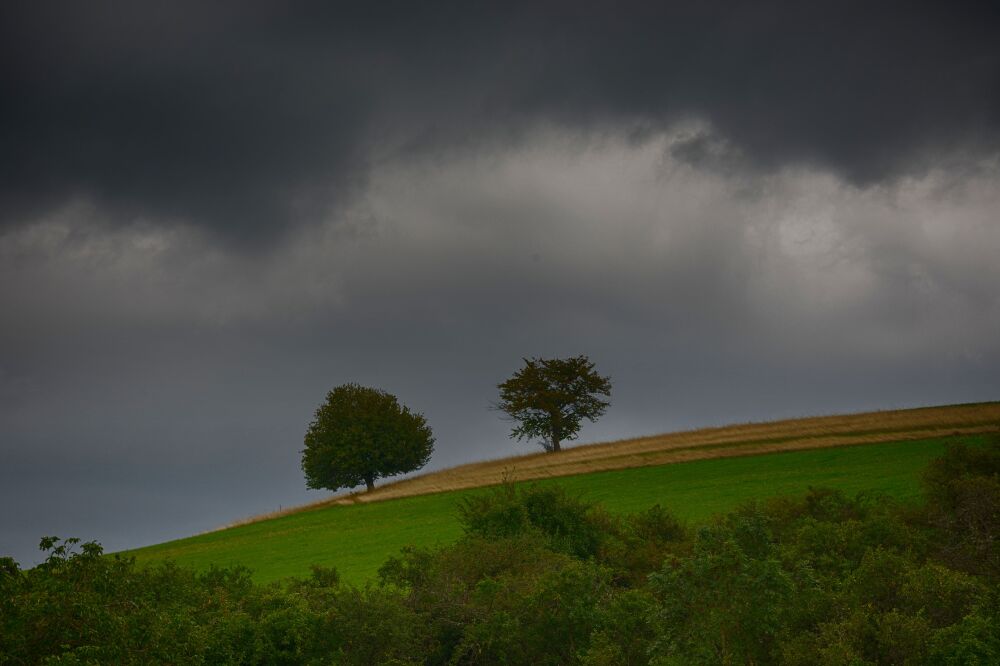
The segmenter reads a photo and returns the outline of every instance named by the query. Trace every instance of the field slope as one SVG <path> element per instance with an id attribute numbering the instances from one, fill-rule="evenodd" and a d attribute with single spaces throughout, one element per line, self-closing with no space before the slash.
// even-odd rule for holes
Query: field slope
<path id="1" fill-rule="evenodd" d="M 851 494 L 863 491 L 882 492 L 906 499 L 919 491 L 919 471 L 944 449 L 947 439 L 956 437 L 975 443 L 1000 430 L 1000 402 L 737 425 L 577 447 L 556 455 L 536 454 L 466 465 L 385 485 L 371 493 L 341 496 L 214 532 L 132 551 L 141 563 L 170 558 L 189 566 L 245 564 L 263 581 L 308 573 L 310 564 L 335 565 L 346 580 L 359 583 L 372 577 L 382 561 L 406 545 L 430 546 L 451 541 L 460 536 L 455 507 L 460 498 L 511 477 L 520 482 L 557 483 L 615 512 L 637 511 L 659 503 L 687 521 L 698 521 L 750 499 L 803 492 L 810 486 L 833 486 Z"/>

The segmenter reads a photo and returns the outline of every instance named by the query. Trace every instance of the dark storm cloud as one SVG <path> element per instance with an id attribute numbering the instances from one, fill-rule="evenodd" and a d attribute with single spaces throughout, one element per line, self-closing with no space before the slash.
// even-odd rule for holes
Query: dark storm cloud
<path id="1" fill-rule="evenodd" d="M 298 466 L 303 431 L 318 400 L 335 384 L 352 381 L 384 388 L 427 416 L 437 435 L 436 467 L 532 450 L 507 440 L 508 426 L 489 410 L 497 385 L 526 356 L 590 355 L 616 383 L 612 410 L 580 438 L 591 441 L 744 420 L 996 398 L 1000 379 L 1000 226 L 997 19 L 983 5 L 892 3 L 494 3 L 307 4 L 265 3 L 0 3 L 0 507 L 0 552 L 30 562 L 41 534 L 80 535 L 120 549 L 214 527 L 233 519 L 309 499 Z"/>
<path id="2" fill-rule="evenodd" d="M 363 188 L 372 162 L 390 155 L 497 139 L 505 142 L 538 122 L 581 128 L 629 124 L 641 133 L 690 116 L 708 121 L 708 140 L 725 142 L 742 156 L 744 166 L 769 169 L 801 161 L 834 170 L 855 183 L 866 184 L 921 170 L 945 154 L 973 155 L 998 149 L 1000 133 L 1000 51 L 995 47 L 998 20 L 989 3 L 645 3 L 504 3 L 488 8 L 479 3 L 295 3 L 185 3 L 6 3 L 0 13 L 0 82 L 0 222 L 26 222 L 76 197 L 95 201 L 112 219 L 192 223 L 245 243 L 273 239 L 288 227 L 333 216 Z M 703 147 L 692 144 L 686 154 L 697 160 Z"/>
<path id="3" fill-rule="evenodd" d="M 851 188 L 827 172 L 804 169 L 750 177 L 731 165 L 730 148 L 694 126 L 645 137 L 539 130 L 507 150 L 417 155 L 372 166 L 365 192 L 334 221 L 298 227 L 273 251 L 254 254 L 220 247 L 191 226 L 108 225 L 98 207 L 79 202 L 37 222 L 0 233 L 0 414 L 0 550 L 30 564 L 41 534 L 95 538 L 114 550 L 193 533 L 242 517 L 319 497 L 305 490 L 299 467 L 302 434 L 316 404 L 332 386 L 349 381 L 381 387 L 427 417 L 438 438 L 432 468 L 534 450 L 507 439 L 509 426 L 489 410 L 499 382 L 515 370 L 522 356 L 588 354 L 615 383 L 613 403 L 607 416 L 581 433 L 584 442 L 746 420 L 996 398 L 1000 366 L 999 229 L 1000 175 L 997 166 L 958 180 L 946 169 L 887 188 Z M 716 164 L 706 172 L 688 162 Z"/>

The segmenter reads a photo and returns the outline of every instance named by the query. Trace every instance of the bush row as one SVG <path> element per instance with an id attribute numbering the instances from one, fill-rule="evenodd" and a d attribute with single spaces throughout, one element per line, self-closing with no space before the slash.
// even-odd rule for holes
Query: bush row
<path id="1" fill-rule="evenodd" d="M 44 538 L 47 561 L 26 572 L 10 559 L 0 560 L 0 663 L 429 664 L 1000 664 L 1000 443 L 985 448 L 954 445 L 927 470 L 923 504 L 901 506 L 884 498 L 814 489 L 801 498 L 752 503 L 691 529 L 657 506 L 634 516 L 615 517 L 556 488 L 504 486 L 466 500 L 459 511 L 466 535 L 455 544 L 434 550 L 407 548 L 381 566 L 378 580 L 360 588 L 340 582 L 335 570 L 315 567 L 310 578 L 256 585 L 245 568 L 190 571 L 169 563 L 141 569 L 129 558 L 103 555 L 99 544 Z"/>

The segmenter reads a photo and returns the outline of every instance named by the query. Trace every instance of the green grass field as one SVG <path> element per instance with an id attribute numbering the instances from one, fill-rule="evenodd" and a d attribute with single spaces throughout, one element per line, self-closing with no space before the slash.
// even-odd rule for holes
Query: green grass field
<path id="1" fill-rule="evenodd" d="M 884 493 L 904 500 L 918 496 L 921 472 L 930 460 L 943 452 L 946 442 L 941 438 L 716 459 L 594 473 L 534 482 L 540 485 L 556 484 L 615 513 L 632 513 L 658 503 L 692 524 L 752 499 L 801 494 L 810 486 L 835 487 L 850 495 L 865 491 Z M 452 542 L 461 535 L 455 504 L 463 497 L 485 490 L 473 489 L 346 506 L 335 506 L 312 510 L 131 551 L 141 564 L 170 558 L 183 565 L 197 568 L 243 564 L 252 569 L 258 582 L 308 574 L 312 563 L 337 567 L 343 579 L 359 585 L 372 578 L 383 561 L 406 545 L 431 546 Z M 966 443 L 980 443 L 984 437 L 962 437 Z"/>

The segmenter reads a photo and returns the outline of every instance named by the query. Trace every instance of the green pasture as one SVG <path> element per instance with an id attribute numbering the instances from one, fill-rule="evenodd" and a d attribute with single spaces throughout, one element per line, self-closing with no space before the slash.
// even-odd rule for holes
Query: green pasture
<path id="1" fill-rule="evenodd" d="M 883 493 L 905 500 L 919 495 L 920 474 L 929 461 L 944 451 L 946 439 L 929 439 L 708 460 L 594 473 L 534 482 L 540 485 L 556 484 L 615 513 L 631 513 L 659 504 L 692 524 L 752 499 L 804 493 L 810 486 L 832 487 L 851 495 L 861 492 Z M 406 545 L 431 546 L 452 542 L 461 535 L 455 504 L 462 498 L 485 490 L 472 489 L 364 504 L 317 509 L 130 551 L 143 564 L 170 558 L 182 565 L 203 568 L 241 564 L 253 569 L 255 579 L 261 582 L 308 574 L 312 563 L 336 567 L 345 581 L 361 584 L 372 578 L 383 561 Z M 963 437 L 967 443 L 979 443 L 983 437 Z"/>

